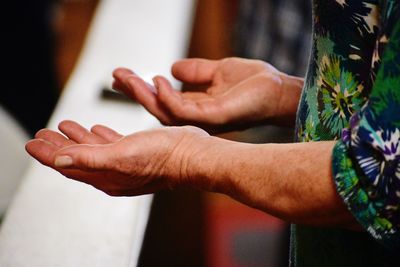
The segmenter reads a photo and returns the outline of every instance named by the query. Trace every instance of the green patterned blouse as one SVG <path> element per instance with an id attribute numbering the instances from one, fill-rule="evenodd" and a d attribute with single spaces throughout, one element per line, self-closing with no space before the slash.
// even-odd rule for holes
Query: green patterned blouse
<path id="1" fill-rule="evenodd" d="M 400 40 L 400 1 L 390 0 L 313 0 L 313 46 L 304 88 L 297 115 L 296 136 L 299 142 L 326 140 L 337 140 L 332 157 L 332 170 L 338 192 L 349 209 L 366 231 L 358 232 L 329 228 L 319 228 L 294 225 L 292 231 L 291 266 L 400 266 L 400 236 L 399 232 L 400 220 Z"/>

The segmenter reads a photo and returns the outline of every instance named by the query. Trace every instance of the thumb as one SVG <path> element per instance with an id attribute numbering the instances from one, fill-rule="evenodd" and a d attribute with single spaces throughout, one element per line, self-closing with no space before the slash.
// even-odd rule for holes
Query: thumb
<path id="1" fill-rule="evenodd" d="M 197 58 L 193 58 L 191 59 L 184 59 L 177 62 L 173 64 L 171 71 L 174 77 L 183 82 L 187 83 L 198 84 L 210 83 L 213 79 L 215 72 L 219 65 L 220 61 L 216 60 L 201 59 Z"/>
<path id="2" fill-rule="evenodd" d="M 54 163 L 55 167 L 60 168 L 71 169 L 71 168 L 91 171 L 102 170 L 110 170 L 113 166 L 114 158 L 115 152 L 114 154 L 110 144 L 104 145 L 94 145 L 80 144 L 78 145 L 74 145 L 67 148 L 62 149 L 57 152 L 54 157 Z"/>

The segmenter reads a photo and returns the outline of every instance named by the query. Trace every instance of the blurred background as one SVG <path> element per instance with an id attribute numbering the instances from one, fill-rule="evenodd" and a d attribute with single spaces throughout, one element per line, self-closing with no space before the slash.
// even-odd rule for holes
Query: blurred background
<path id="1" fill-rule="evenodd" d="M 42 0 L 38 1 L 7 1 L 2 8 L 5 29 L 3 41 L 4 52 L 2 58 L 5 68 L 3 72 L 3 86 L 0 92 L 0 144 L 2 148 L 0 154 L 0 222 L 17 189 L 20 182 L 29 165 L 29 158 L 24 149 L 25 142 L 30 138 L 40 129 L 45 127 L 57 103 L 58 99 L 79 55 L 90 21 L 98 1 L 73 1 Z"/>
<path id="2" fill-rule="evenodd" d="M 1 158 L 2 177 L 15 177 L 0 181 L 0 200 L 3 206 L 0 212 L 4 213 L 26 165 L 26 155 L 21 148 L 26 140 L 39 129 L 45 127 L 79 56 L 89 26 L 99 0 L 41 0 L 8 3 L 6 9 L 18 22 L 8 24 L 6 48 L 6 62 L 5 85 L 0 95 L 1 135 L 4 143 Z M 250 208 L 222 195 L 184 190 L 171 192 L 160 192 L 155 195 L 139 262 L 141 266 L 288 266 L 289 233 L 287 224 L 262 212 Z M 286 73 L 303 76 L 306 70 L 311 38 L 309 3 L 305 0 L 197 0 L 195 13 L 187 56 L 217 59 L 232 56 L 262 59 L 269 62 Z M 272 142 L 291 142 L 293 130 L 266 126 L 227 134 L 220 137 L 239 141 L 255 143 Z"/>

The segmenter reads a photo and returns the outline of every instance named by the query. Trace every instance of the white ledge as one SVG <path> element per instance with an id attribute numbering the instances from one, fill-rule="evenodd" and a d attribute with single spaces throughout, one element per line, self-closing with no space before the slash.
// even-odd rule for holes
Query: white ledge
<path id="1" fill-rule="evenodd" d="M 150 209 L 152 196 L 125 198 L 110 197 L 90 186 L 67 179 L 56 172 L 33 161 L 10 207 L 0 232 L 0 266 L 24 267 L 114 266 L 136 266 Z M 101 86 L 110 81 L 111 73 L 115 67 L 126 66 L 134 69 L 137 73 L 147 76 L 157 73 L 169 76 L 170 65 L 176 60 L 185 56 L 193 11 L 194 0 L 102 0 L 98 7 L 83 51 L 73 75 L 67 85 L 49 124 L 49 128 L 56 129 L 58 122 L 64 119 L 73 119 L 88 127 L 98 123 L 105 124 L 124 134 L 159 126 L 158 122 L 141 107 L 137 105 L 103 100 L 99 97 Z"/>

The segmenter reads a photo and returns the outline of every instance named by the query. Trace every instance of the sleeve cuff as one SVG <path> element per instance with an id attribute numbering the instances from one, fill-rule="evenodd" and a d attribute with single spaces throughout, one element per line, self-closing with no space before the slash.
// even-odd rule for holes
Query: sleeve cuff
<path id="1" fill-rule="evenodd" d="M 333 174 L 334 180 L 338 193 L 339 194 L 350 211 L 362 226 L 370 233 L 373 238 L 387 247 L 392 249 L 396 249 L 400 248 L 400 242 L 399 233 L 396 227 L 387 219 L 380 215 L 380 210 L 385 209 L 384 203 L 377 201 L 372 201 L 366 189 L 367 187 L 362 178 L 358 175 L 352 159 L 349 154 L 348 146 L 341 140 L 335 144 L 333 151 Z"/>

